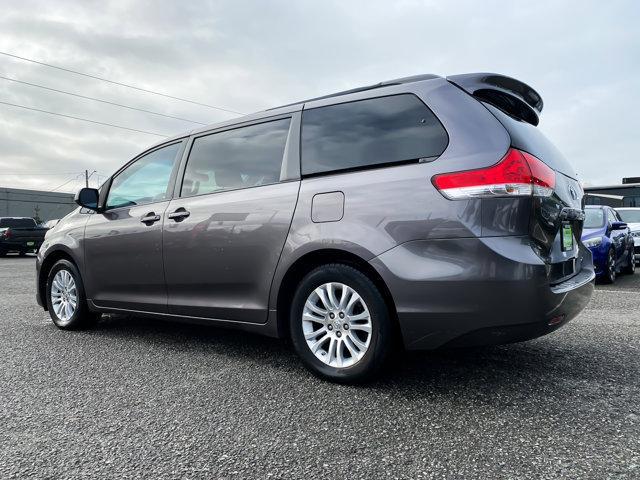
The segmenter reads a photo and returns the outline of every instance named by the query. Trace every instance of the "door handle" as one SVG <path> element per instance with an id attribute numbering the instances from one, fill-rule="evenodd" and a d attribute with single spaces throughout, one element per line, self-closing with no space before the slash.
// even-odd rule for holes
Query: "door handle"
<path id="1" fill-rule="evenodd" d="M 181 207 L 182 208 L 180 208 L 173 212 L 168 214 L 167 217 L 176 221 L 181 221 L 181 220 L 190 216 L 190 212 L 185 209 Z"/>
<path id="2" fill-rule="evenodd" d="M 154 212 L 151 212 L 146 215 L 140 219 L 141 223 L 150 224 L 152 224 L 160 220 L 161 218 L 160 216 L 155 214 Z"/>

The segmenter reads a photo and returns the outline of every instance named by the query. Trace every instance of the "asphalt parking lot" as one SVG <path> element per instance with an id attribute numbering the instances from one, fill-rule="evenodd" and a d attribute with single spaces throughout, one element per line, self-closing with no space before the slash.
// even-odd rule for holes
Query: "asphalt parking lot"
<path id="1" fill-rule="evenodd" d="M 517 345 L 402 355 L 380 381 L 360 387 L 334 385 L 314 378 L 301 367 L 291 347 L 282 342 L 232 331 L 124 317 L 105 317 L 94 330 L 70 333 L 57 330 L 34 300 L 34 258 L 0 258 L 0 478 L 450 478 L 454 479 L 491 478 L 640 478 L 640 275 L 620 278 L 615 287 L 599 287 L 587 311 L 564 328 L 544 338 Z"/>

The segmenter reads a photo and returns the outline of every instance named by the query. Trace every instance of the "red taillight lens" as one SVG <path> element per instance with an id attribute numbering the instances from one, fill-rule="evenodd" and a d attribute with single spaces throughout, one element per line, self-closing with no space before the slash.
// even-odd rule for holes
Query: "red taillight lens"
<path id="1" fill-rule="evenodd" d="M 2 232 L 2 237 L 6 239 L 9 239 L 11 236 L 11 230 L 8 228 Z"/>
<path id="2" fill-rule="evenodd" d="M 498 163 L 490 167 L 481 169 L 435 175 L 431 181 L 444 196 L 450 199 L 461 199 L 506 196 L 541 196 L 546 197 L 551 195 L 555 186 L 555 172 L 541 161 L 532 155 L 512 148 L 507 153 Z"/>

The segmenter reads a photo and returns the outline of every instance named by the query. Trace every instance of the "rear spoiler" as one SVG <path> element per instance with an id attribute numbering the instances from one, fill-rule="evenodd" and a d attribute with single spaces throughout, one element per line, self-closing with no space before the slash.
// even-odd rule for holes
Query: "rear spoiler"
<path id="1" fill-rule="evenodd" d="M 536 126 L 539 122 L 539 116 L 543 107 L 543 101 L 541 97 L 533 88 L 518 80 L 502 75 L 490 73 L 472 73 L 445 77 L 447 80 L 480 100 L 485 101 L 499 108 L 509 114 Z"/>

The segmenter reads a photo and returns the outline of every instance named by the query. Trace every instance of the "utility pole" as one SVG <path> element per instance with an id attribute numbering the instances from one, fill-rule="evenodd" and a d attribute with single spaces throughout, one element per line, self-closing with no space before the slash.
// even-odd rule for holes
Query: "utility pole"
<path id="1" fill-rule="evenodd" d="M 88 170 L 85 170 L 85 185 L 88 189 L 89 185 L 89 180 L 91 176 L 95 173 L 96 173 L 96 170 L 95 170 L 90 173 L 89 174 Z"/>

